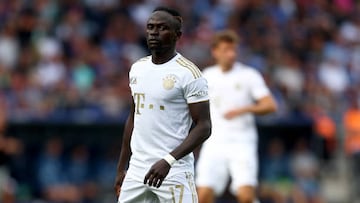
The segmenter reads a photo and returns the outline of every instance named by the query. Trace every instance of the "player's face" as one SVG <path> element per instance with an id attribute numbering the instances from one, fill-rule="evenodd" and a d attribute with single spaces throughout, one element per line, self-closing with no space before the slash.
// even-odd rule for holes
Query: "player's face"
<path id="1" fill-rule="evenodd" d="M 147 44 L 150 50 L 158 51 L 165 50 L 169 48 L 174 48 L 177 40 L 178 40 L 178 36 L 172 23 L 173 23 L 171 18 L 173 18 L 171 15 L 165 12 L 161 11 L 157 11 L 152 14 L 147 23 L 146 29 L 147 37 Z"/>
<path id="2" fill-rule="evenodd" d="M 236 43 L 226 42 L 220 42 L 217 46 L 212 49 L 212 54 L 214 58 L 216 61 L 216 63 L 222 66 L 230 68 L 235 63 L 237 55 L 237 45 Z"/>

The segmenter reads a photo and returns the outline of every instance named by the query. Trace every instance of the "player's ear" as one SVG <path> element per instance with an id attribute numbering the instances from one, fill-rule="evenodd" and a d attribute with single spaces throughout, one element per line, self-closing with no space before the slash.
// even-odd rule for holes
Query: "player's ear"
<path id="1" fill-rule="evenodd" d="M 212 57 L 215 58 L 216 58 L 217 54 L 217 48 L 218 47 L 215 46 L 211 47 L 211 51 L 210 49 Z"/>
<path id="2" fill-rule="evenodd" d="M 180 37 L 182 36 L 182 31 L 181 30 L 177 30 L 176 32 L 177 40 L 181 38 Z"/>

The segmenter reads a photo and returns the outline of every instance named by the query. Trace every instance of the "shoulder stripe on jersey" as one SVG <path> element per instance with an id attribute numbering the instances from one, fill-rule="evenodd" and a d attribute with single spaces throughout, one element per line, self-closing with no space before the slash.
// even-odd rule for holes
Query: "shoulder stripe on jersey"
<path id="1" fill-rule="evenodd" d="M 199 78 L 199 76 L 197 72 L 190 66 L 182 61 L 178 59 L 176 60 L 178 64 L 179 64 L 183 67 L 187 68 L 192 74 L 195 79 Z"/>
<path id="2" fill-rule="evenodd" d="M 180 58 L 184 63 L 188 64 L 192 67 L 193 67 L 195 71 L 200 75 L 198 76 L 202 76 L 202 72 L 200 70 L 194 63 L 187 59 L 183 57 L 180 57 Z"/>
<path id="3" fill-rule="evenodd" d="M 199 77 L 198 73 L 196 71 L 193 67 L 186 63 L 182 60 L 180 58 L 176 60 L 177 62 L 177 63 L 186 68 L 191 72 L 195 79 Z"/>
<path id="4" fill-rule="evenodd" d="M 202 75 L 199 69 L 192 63 L 190 63 L 186 61 L 182 58 L 180 58 L 176 60 L 180 65 L 190 70 L 192 73 L 195 79 L 199 78 Z"/>

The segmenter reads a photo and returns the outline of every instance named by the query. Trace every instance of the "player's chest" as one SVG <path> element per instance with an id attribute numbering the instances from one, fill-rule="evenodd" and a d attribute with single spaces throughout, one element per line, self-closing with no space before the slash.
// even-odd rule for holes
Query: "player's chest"
<path id="1" fill-rule="evenodd" d="M 130 75 L 130 85 L 133 96 L 136 94 L 144 94 L 148 99 L 157 100 L 175 100 L 183 97 L 183 93 L 182 88 L 180 84 L 180 77 L 171 71 L 148 70 L 150 71 L 143 71 Z"/>
<path id="2" fill-rule="evenodd" d="M 218 97 L 219 96 L 226 97 L 230 96 L 233 98 L 240 98 L 246 97 L 249 93 L 249 89 L 247 84 L 246 83 L 245 79 L 242 79 L 235 76 L 229 77 L 225 77 L 220 75 L 216 77 L 212 77 L 208 79 L 209 91 L 210 96 L 213 95 Z"/>

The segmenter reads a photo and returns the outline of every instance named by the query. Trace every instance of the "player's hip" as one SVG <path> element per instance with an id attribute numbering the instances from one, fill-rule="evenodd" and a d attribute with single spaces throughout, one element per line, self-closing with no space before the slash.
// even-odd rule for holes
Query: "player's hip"
<path id="1" fill-rule="evenodd" d="M 258 149 L 257 142 L 255 141 L 248 141 L 250 140 L 242 141 L 225 142 L 218 140 L 220 141 L 209 142 L 204 144 L 200 151 L 200 158 L 203 157 L 206 159 L 211 159 L 215 158 L 218 159 L 235 160 L 242 159 L 257 158 L 258 153 Z"/>
<path id="2" fill-rule="evenodd" d="M 151 166 L 155 163 L 133 161 L 133 158 L 130 162 L 129 167 L 127 171 L 127 175 L 133 179 L 140 181 L 143 181 L 145 176 L 149 170 Z M 182 160 L 179 161 L 182 163 L 175 163 L 171 168 L 167 176 L 167 177 L 171 177 L 176 175 L 178 174 L 187 173 L 194 174 L 194 161 L 186 162 Z"/>
<path id="3" fill-rule="evenodd" d="M 213 132 L 210 137 L 204 144 L 203 146 L 205 147 L 211 148 L 216 151 L 225 151 L 232 150 L 230 151 L 239 150 L 248 150 L 257 149 L 258 140 L 258 136 L 256 132 L 237 133 L 231 132 L 227 132 L 221 131 L 223 132 Z"/>
<path id="4" fill-rule="evenodd" d="M 121 191 L 119 199 L 119 203 L 142 202 L 158 202 L 171 203 L 176 202 L 193 203 L 197 203 L 197 196 L 195 187 L 194 174 L 187 172 L 172 175 L 168 175 L 168 177 L 163 181 L 162 185 L 158 188 L 152 187 L 145 184 L 141 181 L 135 179 L 127 175 L 124 180 Z"/>

